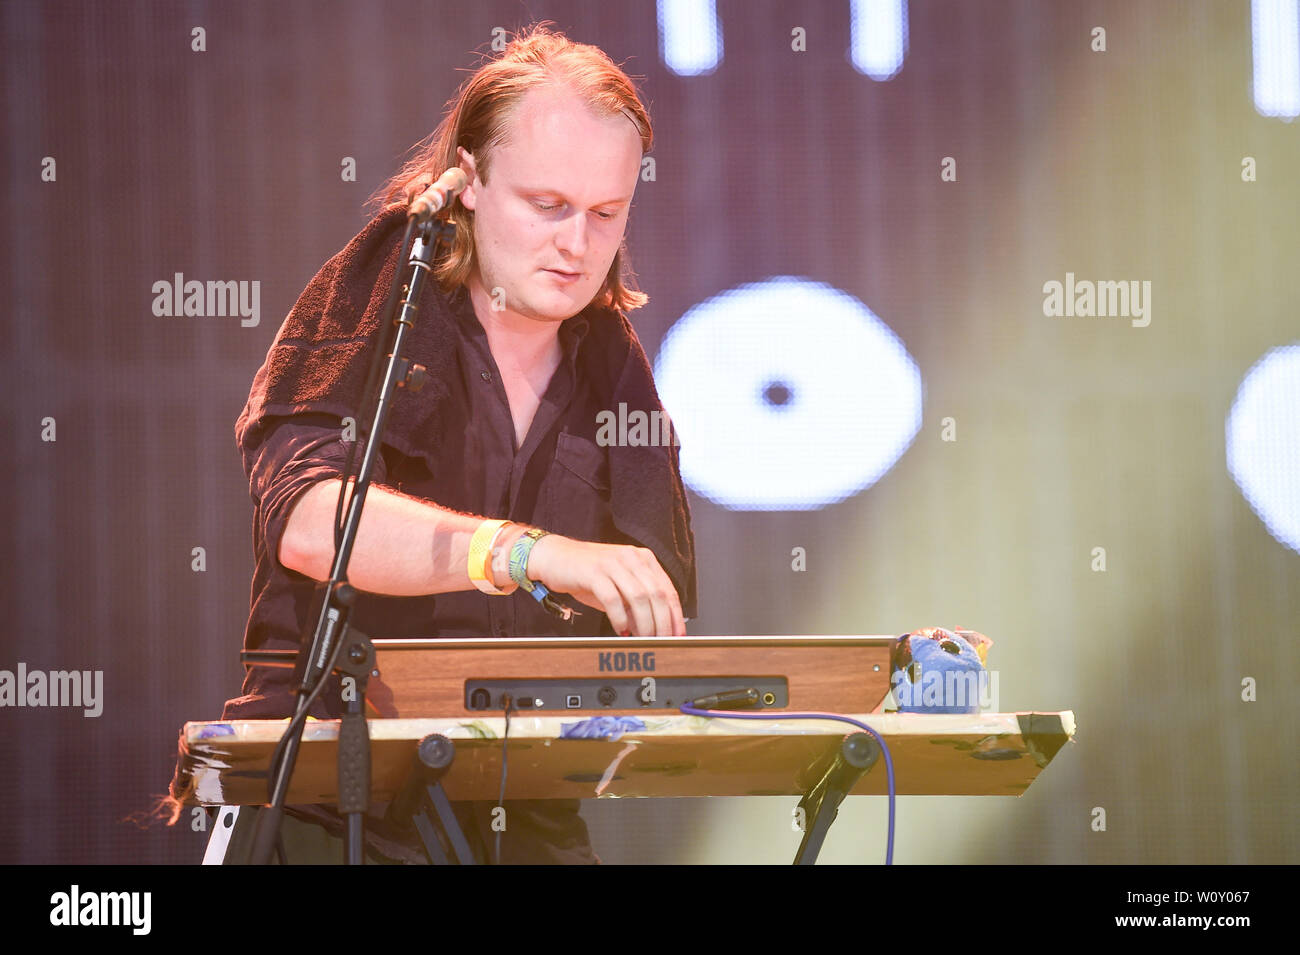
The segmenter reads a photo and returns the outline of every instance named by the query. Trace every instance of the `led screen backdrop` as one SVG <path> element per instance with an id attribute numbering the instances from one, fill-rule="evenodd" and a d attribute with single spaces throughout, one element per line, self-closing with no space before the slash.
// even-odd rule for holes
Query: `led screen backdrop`
<path id="1" fill-rule="evenodd" d="M 991 635 L 1001 711 L 1073 709 L 1079 733 L 1023 798 L 903 799 L 896 859 L 950 862 L 1297 862 L 1300 570 L 1300 331 L 1294 287 L 1300 193 L 1300 26 L 1296 2 L 1105 3 L 903 2 L 66 3 L 12 0 L 0 6 L 4 83 L 3 421 L 6 444 L 3 671 L 91 670 L 102 681 L 94 708 L 0 707 L 0 862 L 198 862 L 208 833 L 128 821 L 166 787 L 182 722 L 214 718 L 237 689 L 252 566 L 248 491 L 233 440 L 234 422 L 277 327 L 313 273 L 366 223 L 365 200 L 433 126 L 460 79 L 509 32 L 538 19 L 605 50 L 639 80 L 656 132 L 628 225 L 629 258 L 650 303 L 632 315 L 681 438 L 700 564 L 699 634 L 897 634 L 928 625 L 969 626 Z M 789 861 L 798 845 L 789 799 L 593 801 L 583 804 L 597 850 L 607 861 Z M 843 863 L 883 857 L 884 800 L 849 800 L 822 858 Z M 244 297 L 222 314 L 166 316 L 156 285 L 220 281 Z"/>

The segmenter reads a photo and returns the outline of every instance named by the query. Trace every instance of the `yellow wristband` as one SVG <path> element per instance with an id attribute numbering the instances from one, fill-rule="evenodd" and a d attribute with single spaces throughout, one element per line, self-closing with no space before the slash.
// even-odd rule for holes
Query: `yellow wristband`
<path id="1" fill-rule="evenodd" d="M 470 580 L 479 591 L 492 595 L 505 595 L 509 592 L 498 588 L 492 582 L 488 572 L 492 544 L 503 527 L 511 522 L 507 520 L 495 520 L 489 519 L 482 522 L 472 536 L 469 548 L 467 563 L 467 570 Z"/>

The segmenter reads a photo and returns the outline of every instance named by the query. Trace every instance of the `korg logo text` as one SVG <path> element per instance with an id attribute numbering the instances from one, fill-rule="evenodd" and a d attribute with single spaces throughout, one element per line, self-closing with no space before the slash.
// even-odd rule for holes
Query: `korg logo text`
<path id="1" fill-rule="evenodd" d="M 599 672 L 626 672 L 631 671 L 646 672 L 655 670 L 655 655 L 654 651 L 642 652 L 623 652 L 602 652 L 598 654 L 598 660 Z"/>

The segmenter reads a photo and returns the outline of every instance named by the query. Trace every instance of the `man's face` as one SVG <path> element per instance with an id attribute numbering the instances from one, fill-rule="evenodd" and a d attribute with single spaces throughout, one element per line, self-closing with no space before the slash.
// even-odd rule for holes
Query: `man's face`
<path id="1" fill-rule="evenodd" d="M 476 272 L 469 281 L 481 283 L 480 293 L 508 311 L 536 321 L 559 322 L 579 312 L 595 298 L 622 242 L 631 201 L 640 170 L 641 140 L 633 124 L 624 116 L 598 117 L 564 89 L 538 89 L 525 94 L 510 122 L 507 141 L 492 152 L 488 184 L 478 178 L 474 157 L 460 148 L 461 165 L 470 181 L 459 200 L 475 213 Z"/>

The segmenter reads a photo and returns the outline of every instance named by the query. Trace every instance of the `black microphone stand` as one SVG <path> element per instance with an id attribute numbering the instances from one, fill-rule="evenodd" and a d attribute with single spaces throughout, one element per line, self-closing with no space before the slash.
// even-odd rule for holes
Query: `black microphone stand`
<path id="1" fill-rule="evenodd" d="M 282 815 L 308 712 L 335 671 L 355 682 L 346 695 L 338 742 L 339 781 L 338 810 L 346 819 L 345 863 L 364 863 L 364 815 L 370 800 L 370 743 L 365 716 L 365 689 L 376 658 L 369 638 L 358 630 L 349 637 L 349 619 L 357 591 L 347 583 L 347 570 L 388 413 L 398 386 L 418 391 L 425 379 L 425 368 L 402 357 L 403 342 L 413 325 L 421 292 L 430 269 L 436 231 L 443 240 L 455 227 L 412 212 L 408 219 L 398 263 L 409 255 L 409 278 L 404 287 L 393 283 L 381 317 L 375 362 L 383 352 L 390 324 L 395 326 L 360 469 L 353 489 L 341 535 L 336 534 L 335 556 L 311 647 L 306 656 L 299 649 L 298 705 L 273 758 L 269 786 L 270 804 L 259 814 L 249 860 L 256 864 L 268 864 L 277 846 Z M 404 296 L 399 317 L 393 320 L 400 289 Z M 340 494 L 345 494 L 349 475 L 345 474 Z"/>

